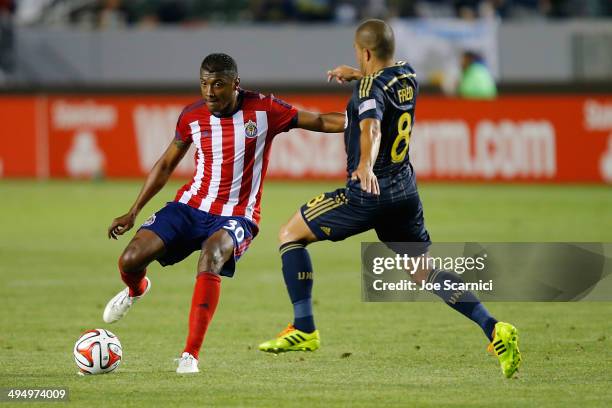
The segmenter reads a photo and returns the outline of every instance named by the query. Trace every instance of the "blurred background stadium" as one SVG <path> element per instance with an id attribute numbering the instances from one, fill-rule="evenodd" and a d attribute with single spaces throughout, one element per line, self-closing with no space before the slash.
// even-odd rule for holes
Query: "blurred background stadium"
<path id="1" fill-rule="evenodd" d="M 198 65 L 205 54 L 217 51 L 227 52 L 237 60 L 244 87 L 274 93 L 301 107 L 314 110 L 343 110 L 351 87 L 325 83 L 325 71 L 335 64 L 353 64 L 352 36 L 356 23 L 367 16 L 389 19 L 397 34 L 397 59 L 409 61 L 416 69 L 422 87 L 411 149 L 412 158 L 421 180 L 476 180 L 609 183 L 612 179 L 612 23 L 612 3 L 605 0 L 359 0 L 224 0 L 1 0 L 0 5 L 0 114 L 3 135 L 20 134 L 19 149 L 11 137 L 3 137 L 0 146 L 0 174 L 4 177 L 30 177 L 45 178 L 136 177 L 144 175 L 167 144 L 181 107 L 198 96 Z M 343 178 L 342 139 L 294 130 L 295 137 L 280 138 L 275 147 L 269 175 L 284 178 Z M 177 172 L 180 177 L 191 174 L 193 164 L 186 160 Z M 296 155 L 307 145 L 316 156 Z"/>
<path id="2" fill-rule="evenodd" d="M 125 405 L 198 404 L 193 394 L 214 405 L 271 406 L 287 403 L 287 390 L 278 384 L 291 384 L 290 401 L 311 406 L 347 405 L 446 406 L 606 406 L 610 400 L 610 303 L 493 303 L 489 309 L 522 329 L 526 364 L 519 381 L 504 382 L 494 362 L 484 360 L 478 329 L 438 304 L 365 304 L 360 302 L 359 241 L 376 239 L 369 233 L 336 245 L 321 244 L 311 247 L 316 276 L 314 297 L 325 346 L 314 355 L 267 358 L 253 348 L 283 326 L 290 315 L 277 254 L 276 231 L 304 200 L 342 184 L 345 172 L 343 137 L 296 130 L 275 139 L 269 170 L 263 201 L 261 233 L 240 264 L 237 278 L 225 281 L 221 304 L 205 344 L 205 379 L 168 380 L 183 339 L 195 265 L 194 258 L 164 271 L 152 264 L 153 296 L 114 328 L 127 353 L 119 375 L 79 381 L 69 352 L 80 331 L 99 326 L 103 303 L 121 287 L 115 262 L 127 239 L 108 243 L 104 231 L 112 219 L 128 209 L 149 169 L 171 140 L 181 108 L 199 97 L 198 72 L 201 59 L 210 52 L 225 52 L 236 58 L 244 88 L 274 94 L 303 109 L 344 111 L 351 86 L 325 83 L 327 69 L 339 64 L 354 64 L 353 33 L 358 21 L 369 16 L 387 19 L 396 31 L 397 59 L 409 61 L 416 69 L 421 86 L 410 152 L 420 185 L 428 227 L 435 241 L 612 241 L 612 1 L 603 0 L 0 0 L 0 296 L 3 300 L 0 324 L 0 386 L 70 385 L 74 403 L 124 398 Z M 178 183 L 191 177 L 194 162 L 186 157 L 176 171 L 176 177 L 140 215 L 139 221 L 172 198 Z"/>

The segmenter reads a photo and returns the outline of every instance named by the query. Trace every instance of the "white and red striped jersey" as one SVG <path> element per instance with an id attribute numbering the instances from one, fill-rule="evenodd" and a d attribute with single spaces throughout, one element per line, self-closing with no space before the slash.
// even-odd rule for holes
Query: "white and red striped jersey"
<path id="1" fill-rule="evenodd" d="M 193 142 L 196 148 L 195 157 L 196 168 L 193 180 L 178 190 L 175 200 L 212 214 L 224 216 L 242 216 L 257 224 L 260 218 L 260 206 L 263 184 L 268 164 L 271 144 L 275 136 L 294 127 L 297 122 L 297 109 L 278 99 L 249 91 L 240 90 L 238 108 L 234 113 L 221 117 L 213 115 L 202 100 L 187 106 L 179 117 L 176 130 L 176 139 L 189 143 Z"/>

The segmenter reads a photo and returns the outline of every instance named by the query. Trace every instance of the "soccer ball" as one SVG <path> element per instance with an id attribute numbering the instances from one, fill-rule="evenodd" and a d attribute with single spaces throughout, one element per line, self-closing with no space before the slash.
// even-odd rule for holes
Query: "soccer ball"
<path id="1" fill-rule="evenodd" d="M 75 361 L 79 369 L 81 374 L 102 374 L 112 372 L 119 366 L 122 359 L 122 348 L 119 339 L 110 331 L 103 329 L 95 329 L 84 332 L 76 342 L 73 350 Z"/>

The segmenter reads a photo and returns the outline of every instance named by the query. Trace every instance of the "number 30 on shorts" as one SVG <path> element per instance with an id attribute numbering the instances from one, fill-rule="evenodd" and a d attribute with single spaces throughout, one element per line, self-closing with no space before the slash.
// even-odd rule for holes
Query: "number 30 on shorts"
<path id="1" fill-rule="evenodd" d="M 239 225 L 238 221 L 231 219 L 223 226 L 223 229 L 225 229 L 232 232 L 236 239 L 238 243 L 242 242 L 244 238 L 244 229 L 240 226 Z"/>

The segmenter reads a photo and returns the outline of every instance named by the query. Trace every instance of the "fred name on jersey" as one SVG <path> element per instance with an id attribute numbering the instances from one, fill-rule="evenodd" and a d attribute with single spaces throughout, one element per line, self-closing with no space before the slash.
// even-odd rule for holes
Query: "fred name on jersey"
<path id="1" fill-rule="evenodd" d="M 414 95 L 414 89 L 405 82 L 404 81 L 404 86 L 398 89 L 397 92 L 397 97 L 400 104 L 411 101 L 413 99 Z"/>
<path id="2" fill-rule="evenodd" d="M 414 88 L 408 81 L 409 78 L 414 78 L 416 74 L 410 73 L 403 73 L 405 74 L 394 76 L 383 88 L 383 90 L 387 91 L 390 89 L 394 90 L 398 103 L 401 104 L 412 101 L 414 97 Z"/>

